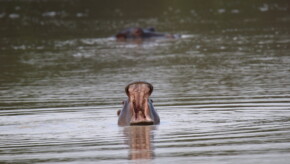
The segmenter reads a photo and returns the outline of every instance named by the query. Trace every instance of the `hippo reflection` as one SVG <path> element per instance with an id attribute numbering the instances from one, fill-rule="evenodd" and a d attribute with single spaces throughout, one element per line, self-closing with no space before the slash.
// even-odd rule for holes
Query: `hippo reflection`
<path id="1" fill-rule="evenodd" d="M 160 123 L 160 119 L 156 111 L 153 106 L 153 102 L 149 97 L 153 91 L 153 87 L 150 83 L 138 81 L 139 82 L 134 82 L 127 85 L 125 89 L 126 95 L 127 93 L 128 99 L 124 101 L 123 102 L 123 109 L 117 113 L 119 117 L 118 121 L 118 125 L 122 126 L 131 125 L 149 125 L 158 124 Z"/>
<path id="2" fill-rule="evenodd" d="M 122 31 L 121 31 L 115 35 L 116 39 L 120 41 L 128 39 L 141 39 L 158 38 L 177 38 L 180 36 L 172 34 L 160 33 L 155 31 L 155 28 L 152 27 L 148 28 L 143 28 L 135 27 L 133 28 L 128 28 Z"/>
<path id="3" fill-rule="evenodd" d="M 154 150 L 154 145 L 153 143 L 154 135 L 153 131 L 156 130 L 156 126 L 128 126 L 124 128 L 123 131 L 125 135 L 125 143 L 128 144 L 129 148 L 129 154 L 128 159 L 132 160 L 147 159 L 153 159 L 155 155 Z"/>

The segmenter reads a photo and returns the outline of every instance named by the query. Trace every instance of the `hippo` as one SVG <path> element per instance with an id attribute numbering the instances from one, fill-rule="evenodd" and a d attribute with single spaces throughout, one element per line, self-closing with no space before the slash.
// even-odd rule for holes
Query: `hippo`
<path id="1" fill-rule="evenodd" d="M 172 34 L 160 33 L 155 31 L 155 28 L 152 27 L 148 28 L 144 28 L 134 27 L 132 28 L 128 28 L 119 32 L 115 36 L 117 40 L 122 41 L 129 39 L 142 39 L 159 38 L 177 38 L 180 36 Z"/>
<path id="2" fill-rule="evenodd" d="M 123 109 L 118 111 L 117 113 L 119 117 L 118 121 L 118 125 L 122 126 L 137 125 L 153 125 L 158 124 L 160 123 L 160 119 L 158 114 L 156 110 L 154 109 L 153 102 L 149 97 L 153 91 L 153 87 L 150 83 L 142 81 L 136 81 L 138 82 L 133 82 L 129 84 L 125 87 L 125 91 L 128 97 L 128 99 L 124 101 L 123 102 Z"/>

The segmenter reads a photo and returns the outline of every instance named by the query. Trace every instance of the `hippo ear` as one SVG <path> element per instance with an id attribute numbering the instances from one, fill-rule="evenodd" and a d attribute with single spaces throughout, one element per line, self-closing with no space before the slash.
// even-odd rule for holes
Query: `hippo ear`
<path id="1" fill-rule="evenodd" d="M 117 112 L 117 116 L 119 116 L 121 112 L 121 110 L 118 110 Z"/>

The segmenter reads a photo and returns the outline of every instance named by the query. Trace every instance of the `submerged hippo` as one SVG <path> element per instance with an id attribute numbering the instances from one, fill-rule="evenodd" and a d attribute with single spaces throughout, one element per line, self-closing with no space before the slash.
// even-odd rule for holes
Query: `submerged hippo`
<path id="1" fill-rule="evenodd" d="M 117 113 L 119 117 L 118 121 L 118 125 L 122 126 L 131 125 L 149 125 L 158 124 L 160 123 L 160 119 L 156 111 L 153 106 L 153 102 L 149 97 L 153 91 L 153 87 L 150 83 L 138 81 L 139 82 L 134 82 L 127 85 L 125 89 L 128 99 L 124 101 L 123 102 L 123 109 Z"/>
<path id="2" fill-rule="evenodd" d="M 156 32 L 154 27 L 147 28 L 143 28 L 135 27 L 133 28 L 128 28 L 122 31 L 121 31 L 115 35 L 116 39 L 120 41 L 128 39 L 141 39 L 158 38 L 176 38 L 180 37 L 177 35 L 162 33 Z"/>

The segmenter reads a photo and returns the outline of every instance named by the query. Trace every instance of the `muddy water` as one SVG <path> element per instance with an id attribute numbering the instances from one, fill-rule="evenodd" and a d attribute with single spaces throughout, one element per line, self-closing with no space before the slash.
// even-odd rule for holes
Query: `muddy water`
<path id="1" fill-rule="evenodd" d="M 0 161 L 4 163 L 175 163 L 287 163 L 290 159 L 290 55 L 290 15 L 288 2 L 275 2 L 271 1 L 247 3 L 243 1 L 220 2 L 210 1 L 206 5 L 200 1 L 162 1 L 140 5 L 133 1 L 128 1 L 128 6 L 120 2 L 111 3 L 68 1 L 0 1 L 0 44 Z M 154 90 L 152 97 L 161 119 L 161 124 L 157 126 L 118 127 L 116 111 L 122 107 L 121 103 L 126 97 L 124 90 L 125 84 L 137 80 L 145 80 L 153 84 Z M 112 37 L 118 30 L 131 26 L 154 27 L 159 31 L 182 34 L 180 39 L 164 39 L 139 42 L 116 42 Z"/>

